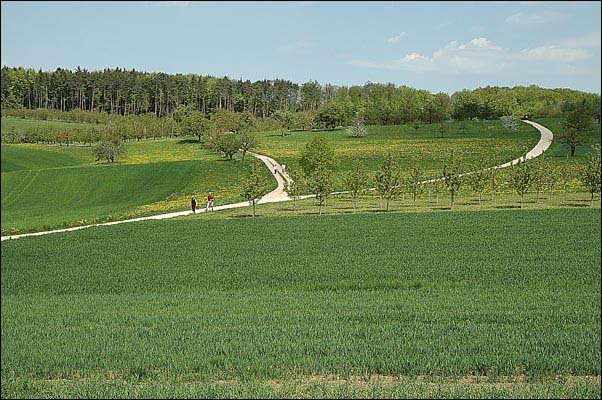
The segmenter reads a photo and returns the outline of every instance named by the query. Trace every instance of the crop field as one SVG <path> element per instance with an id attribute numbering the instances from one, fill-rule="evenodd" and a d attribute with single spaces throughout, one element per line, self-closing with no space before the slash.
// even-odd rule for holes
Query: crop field
<path id="1" fill-rule="evenodd" d="M 559 209 L 554 210 L 406 213 L 261 218 L 224 221 L 198 219 L 143 222 L 2 242 L 2 397 L 143 396 L 147 397 L 328 395 L 336 397 L 440 396 L 445 397 L 596 397 L 600 394 L 600 209 Z"/>
<path id="2" fill-rule="evenodd" d="M 349 137 L 345 129 L 317 131 L 291 131 L 284 137 L 275 132 L 257 133 L 262 143 L 257 151 L 273 157 L 280 162 L 290 165 L 298 160 L 306 142 L 316 136 L 323 136 L 332 146 L 339 161 L 339 176 L 351 168 L 354 159 L 359 159 L 369 172 L 377 170 L 385 154 L 389 152 L 397 156 L 401 167 L 407 167 L 419 160 L 428 175 L 439 173 L 445 160 L 449 157 L 451 152 L 468 164 L 478 162 L 480 157 L 490 157 L 493 163 L 509 161 L 522 155 L 525 149 L 531 149 L 539 140 L 540 136 L 537 130 L 526 124 L 521 123 L 515 132 L 503 128 L 499 121 L 468 121 L 449 123 L 450 131 L 442 137 L 438 129 L 439 124 L 421 125 L 417 131 L 410 125 L 382 126 L 368 126 L 366 136 L 361 138 Z"/>
<path id="3" fill-rule="evenodd" d="M 16 131 L 21 131 L 35 127 L 42 126 L 50 126 L 57 129 L 67 129 L 77 127 L 89 126 L 93 126 L 94 124 L 81 123 L 60 121 L 48 120 L 24 119 L 20 118 L 8 117 L 3 117 L 1 119 L 1 131 L 6 132 L 13 127 Z"/>
<path id="4" fill-rule="evenodd" d="M 0 148 L 1 152 L 1 173 L 25 170 L 34 170 L 65 167 L 90 164 L 94 161 L 90 148 L 86 147 L 38 145 L 32 144 L 2 144 Z"/>
<path id="5" fill-rule="evenodd" d="M 244 173 L 243 163 L 226 161 L 217 155 L 190 143 L 180 144 L 176 141 L 148 141 L 128 144 L 128 158 L 113 165 L 104 163 L 90 164 L 92 160 L 90 148 L 76 147 L 69 149 L 60 146 L 12 145 L 2 145 L 3 170 L 2 175 L 1 221 L 3 233 L 34 231 L 67 226 L 79 225 L 136 216 L 187 209 L 190 198 L 195 193 L 200 201 L 212 190 L 216 196 L 216 205 L 242 200 L 240 182 Z M 245 163 L 261 163 L 249 156 Z M 8 170 L 14 172 L 4 172 L 5 165 Z"/>

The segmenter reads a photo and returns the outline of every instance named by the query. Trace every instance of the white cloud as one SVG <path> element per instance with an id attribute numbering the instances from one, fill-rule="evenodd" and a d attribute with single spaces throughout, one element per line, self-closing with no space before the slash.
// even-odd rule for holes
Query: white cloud
<path id="1" fill-rule="evenodd" d="M 385 69 L 403 69 L 419 73 L 438 70 L 443 71 L 468 72 L 478 72 L 492 71 L 500 68 L 505 64 L 504 57 L 505 51 L 485 38 L 475 38 L 469 42 L 462 44 L 456 41 L 452 41 L 444 47 L 437 50 L 430 57 L 416 52 L 408 54 L 401 58 L 390 62 L 378 62 L 363 60 L 355 60 L 351 62 L 353 65 L 370 68 Z"/>
<path id="2" fill-rule="evenodd" d="M 594 33 L 578 38 L 569 39 L 560 41 L 560 45 L 570 47 L 600 47 L 601 43 L 601 35 L 599 31 L 598 33 Z"/>
<path id="3" fill-rule="evenodd" d="M 586 51 L 582 49 L 564 47 L 556 45 L 551 45 L 547 46 L 543 46 L 532 49 L 523 49 L 520 54 L 527 59 L 541 61 L 549 61 L 572 62 L 582 60 L 587 58 L 591 55 Z"/>
<path id="4" fill-rule="evenodd" d="M 510 16 L 506 18 L 506 22 L 510 24 L 519 25 L 544 24 L 558 22 L 564 20 L 568 17 L 567 14 L 562 13 L 555 11 L 541 11 L 543 12 L 531 13 L 519 12 Z"/>
<path id="5" fill-rule="evenodd" d="M 569 71 L 581 68 L 580 62 L 600 52 L 600 33 L 593 33 L 582 37 L 572 38 L 532 48 L 525 48 L 519 51 L 503 48 L 484 37 L 477 37 L 465 43 L 453 41 L 433 52 L 431 56 L 415 52 L 407 54 L 400 58 L 390 61 L 360 60 L 353 60 L 349 63 L 358 67 L 378 69 L 404 70 L 418 73 L 422 73 L 434 71 L 444 73 L 468 73 L 477 74 L 498 73 L 504 70 L 512 69 L 525 72 L 529 71 L 533 72 L 540 71 L 544 68 L 560 71 Z"/>
<path id="6" fill-rule="evenodd" d="M 500 50 L 500 47 L 494 45 L 492 42 L 485 38 L 475 38 L 470 41 L 471 44 L 477 47 L 486 48 L 484 49 Z"/>
<path id="7" fill-rule="evenodd" d="M 389 47 L 393 47 L 399 42 L 407 36 L 407 33 L 405 32 L 401 32 L 400 34 L 392 37 L 387 40 L 388 44 Z"/>
<path id="8" fill-rule="evenodd" d="M 586 49 L 596 48 L 599 50 L 601 42 L 601 36 L 599 32 L 580 37 L 562 40 L 555 44 L 537 47 L 532 49 L 521 49 L 520 56 L 525 59 L 539 61 L 547 61 L 569 63 L 586 59 L 591 57 L 592 53 Z"/>

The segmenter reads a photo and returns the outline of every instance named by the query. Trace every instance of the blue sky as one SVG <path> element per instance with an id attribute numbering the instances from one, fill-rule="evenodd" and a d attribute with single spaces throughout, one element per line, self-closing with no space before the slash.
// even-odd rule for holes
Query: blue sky
<path id="1" fill-rule="evenodd" d="M 140 2 L 19 2 L 1 1 L 1 64 L 51 70 L 57 67 L 97 69 L 112 67 L 172 73 L 192 73 L 254 80 L 280 78 L 302 83 L 310 80 L 341 85 L 361 85 L 368 81 L 394 84 L 445 92 L 488 85 L 509 86 L 535 84 L 545 87 L 564 87 L 600 93 L 601 83 L 601 2 L 321 2 L 307 1 L 285 2 L 195 2 L 188 1 Z"/>

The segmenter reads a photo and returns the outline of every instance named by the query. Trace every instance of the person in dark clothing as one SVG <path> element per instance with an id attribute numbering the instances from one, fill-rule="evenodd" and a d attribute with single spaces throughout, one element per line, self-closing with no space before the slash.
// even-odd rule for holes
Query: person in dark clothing
<path id="1" fill-rule="evenodd" d="M 197 203 L 196 198 L 194 195 L 191 200 L 191 206 L 193 214 L 197 213 L 196 212 L 196 207 Z"/>

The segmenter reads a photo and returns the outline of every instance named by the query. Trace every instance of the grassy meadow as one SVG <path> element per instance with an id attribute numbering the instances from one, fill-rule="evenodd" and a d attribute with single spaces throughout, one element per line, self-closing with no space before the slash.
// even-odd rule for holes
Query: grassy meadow
<path id="1" fill-rule="evenodd" d="M 489 157 L 492 166 L 519 157 L 526 149 L 530 149 L 539 141 L 540 135 L 536 129 L 522 122 L 514 132 L 503 128 L 499 121 L 467 121 L 449 123 L 450 131 L 441 136 L 439 124 L 427 125 L 420 125 L 418 131 L 411 125 L 379 126 L 366 126 L 366 136 L 359 138 L 350 137 L 345 129 L 304 131 L 292 131 L 283 136 L 275 132 L 257 133 L 261 142 L 257 151 L 273 157 L 280 162 L 292 166 L 298 161 L 306 143 L 316 136 L 323 136 L 334 149 L 339 162 L 337 177 L 341 178 L 344 173 L 351 169 L 354 160 L 359 160 L 368 171 L 377 171 L 385 154 L 390 153 L 396 156 L 401 167 L 406 168 L 419 160 L 427 175 L 433 176 L 441 170 L 443 163 L 453 150 L 454 155 L 468 164 L 477 163 L 481 157 Z M 340 178 L 337 189 L 341 189 Z"/>
<path id="2" fill-rule="evenodd" d="M 241 219 L 227 221 L 191 219 L 143 222 L 2 242 L 2 397 L 40 396 L 45 397 L 163 397 L 313 397 L 598 397 L 600 392 L 600 209 L 564 209 L 550 210 L 504 210 L 473 212 L 390 213 Z"/>
<path id="3" fill-rule="evenodd" d="M 45 230 L 60 227 L 79 225 L 171 211 L 188 209 L 191 195 L 195 194 L 201 202 L 210 190 L 216 194 L 216 205 L 242 201 L 240 182 L 244 174 L 244 166 L 239 159 L 230 161 L 201 147 L 196 141 L 183 139 L 131 142 L 126 144 L 127 155 L 112 165 L 102 161 L 95 162 L 89 146 L 57 146 L 28 144 L 2 145 L 2 173 L 1 224 L 2 234 Z M 261 163 L 248 156 L 244 164 Z M 270 179 L 270 173 L 265 169 L 264 174 Z"/>

